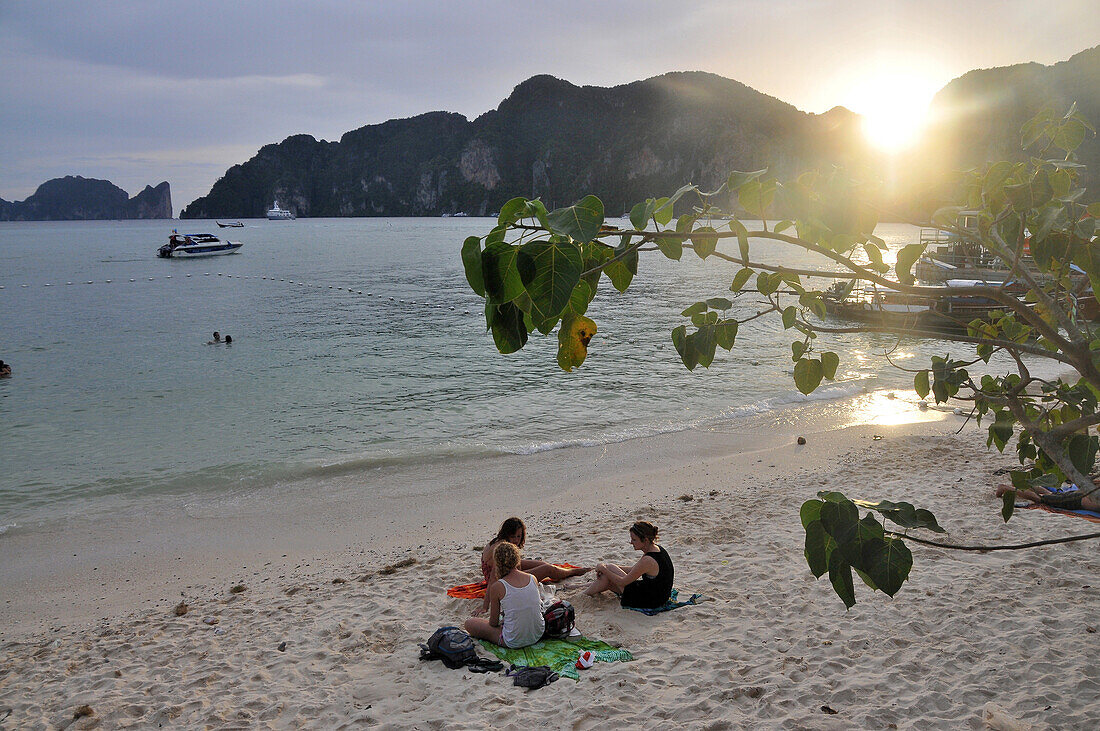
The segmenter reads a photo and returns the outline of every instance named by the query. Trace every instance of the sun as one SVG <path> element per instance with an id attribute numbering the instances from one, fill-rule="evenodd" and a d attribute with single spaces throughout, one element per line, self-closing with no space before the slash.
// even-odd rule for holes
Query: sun
<path id="1" fill-rule="evenodd" d="M 872 145 L 887 153 L 900 152 L 913 145 L 919 138 L 927 119 L 929 101 L 941 85 L 929 75 L 904 70 L 890 71 L 883 70 L 855 81 L 847 97 L 847 107 L 863 116 L 863 134 Z"/>

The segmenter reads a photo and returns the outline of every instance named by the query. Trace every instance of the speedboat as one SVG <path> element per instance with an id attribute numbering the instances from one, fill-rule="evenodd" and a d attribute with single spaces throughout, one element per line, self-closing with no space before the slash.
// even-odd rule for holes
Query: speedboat
<path id="1" fill-rule="evenodd" d="M 217 225 L 222 228 L 230 227 L 237 228 L 244 227 L 243 222 L 239 221 L 233 221 L 224 223 L 220 221 L 216 221 Z"/>
<path id="2" fill-rule="evenodd" d="M 227 240 L 223 241 L 216 236 L 207 233 L 189 234 L 179 234 L 174 229 L 168 243 L 158 248 L 157 255 L 162 258 L 193 258 L 229 254 L 235 253 L 243 244 Z"/>
<path id="3" fill-rule="evenodd" d="M 270 220 L 293 220 L 295 217 L 293 213 L 289 210 L 281 208 L 276 199 L 273 203 L 273 207 L 267 211 L 267 218 Z"/>

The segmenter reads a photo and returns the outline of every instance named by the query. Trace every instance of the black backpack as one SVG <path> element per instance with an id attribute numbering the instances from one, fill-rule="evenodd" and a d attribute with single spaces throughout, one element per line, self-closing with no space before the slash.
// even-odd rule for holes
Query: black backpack
<path id="1" fill-rule="evenodd" d="M 453 626 L 446 626 L 436 630 L 428 640 L 426 644 L 420 644 L 421 651 L 420 660 L 427 660 L 440 659 L 448 668 L 455 669 L 460 668 L 478 660 L 473 639 L 465 631 Z"/>
<path id="2" fill-rule="evenodd" d="M 561 639 L 568 637 L 575 624 L 575 610 L 571 604 L 563 600 L 557 600 L 543 612 L 545 623 L 544 638 Z"/>

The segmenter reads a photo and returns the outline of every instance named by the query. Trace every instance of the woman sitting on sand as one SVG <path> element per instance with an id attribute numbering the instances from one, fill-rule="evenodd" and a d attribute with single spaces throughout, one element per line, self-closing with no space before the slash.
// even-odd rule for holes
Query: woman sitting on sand
<path id="1" fill-rule="evenodd" d="M 663 606 L 670 598 L 673 586 L 674 570 L 671 559 L 665 549 L 657 544 L 658 528 L 653 524 L 638 520 L 629 530 L 631 546 L 636 550 L 642 551 L 643 555 L 631 569 L 625 569 L 615 564 L 603 563 L 596 565 L 596 580 L 583 592 L 590 596 L 609 590 L 620 596 L 622 607 L 653 608 Z"/>
<path id="2" fill-rule="evenodd" d="M 497 543 L 493 553 L 494 564 L 501 578 L 488 586 L 486 593 L 489 603 L 489 618 L 471 617 L 464 624 L 465 631 L 472 636 L 509 648 L 522 648 L 539 641 L 542 637 L 545 627 L 538 581 L 534 575 L 520 570 L 521 556 L 519 549 L 509 541 L 503 540 Z"/>
<path id="3" fill-rule="evenodd" d="M 525 546 L 526 532 L 524 521 L 517 517 L 510 517 L 503 522 L 497 534 L 483 549 L 481 560 L 481 570 L 487 585 L 491 585 L 496 578 L 493 573 L 495 547 L 502 542 L 509 542 L 519 549 Z M 556 582 L 574 576 L 581 575 L 591 570 L 590 568 L 579 568 L 567 569 L 540 560 L 522 559 L 520 566 L 522 570 L 535 576 L 538 581 L 548 580 Z"/>
<path id="4" fill-rule="evenodd" d="M 1066 510 L 1084 510 L 1100 512 L 1100 500 L 1095 492 L 1085 496 L 1080 489 L 1056 492 L 1042 486 L 1037 486 L 1025 489 L 1017 489 L 1008 484 L 1000 484 L 995 491 L 995 496 L 1000 497 L 1010 490 L 1016 490 L 1016 497 L 1024 499 L 1028 501 Z"/>

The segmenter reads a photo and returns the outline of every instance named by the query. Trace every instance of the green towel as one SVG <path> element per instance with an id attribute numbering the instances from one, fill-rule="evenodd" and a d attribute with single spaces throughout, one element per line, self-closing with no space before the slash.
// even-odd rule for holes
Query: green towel
<path id="1" fill-rule="evenodd" d="M 579 680 L 579 674 L 575 666 L 580 652 L 584 650 L 593 651 L 596 661 L 603 662 L 630 661 L 634 659 L 629 651 L 615 648 L 604 642 L 578 636 L 562 640 L 556 639 L 545 639 L 524 648 L 512 649 L 499 646 L 481 639 L 482 646 L 501 660 L 519 666 L 535 667 L 540 666 L 548 666 L 561 676 Z"/>

